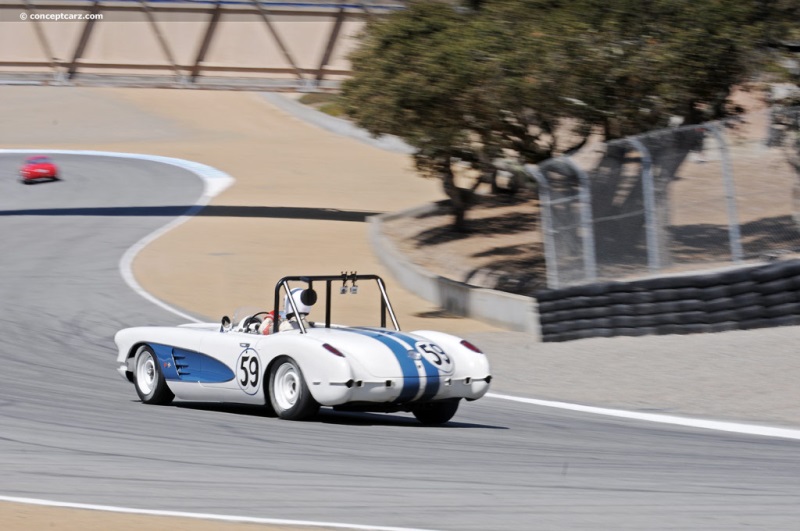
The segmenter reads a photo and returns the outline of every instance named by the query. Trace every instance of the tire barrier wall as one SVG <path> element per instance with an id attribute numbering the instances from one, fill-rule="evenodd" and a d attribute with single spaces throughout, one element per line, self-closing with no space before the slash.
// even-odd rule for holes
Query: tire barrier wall
<path id="1" fill-rule="evenodd" d="M 630 282 L 608 282 L 577 286 L 562 289 L 541 291 L 536 294 L 543 341 L 552 342 L 596 337 L 635 336 L 729 331 L 800 324 L 800 260 L 790 260 L 760 266 L 730 270 L 709 274 L 662 277 Z"/>

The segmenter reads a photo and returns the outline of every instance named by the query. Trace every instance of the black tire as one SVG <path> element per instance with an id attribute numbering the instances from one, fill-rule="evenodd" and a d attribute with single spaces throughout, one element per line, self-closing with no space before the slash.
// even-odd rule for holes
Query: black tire
<path id="1" fill-rule="evenodd" d="M 688 311 L 677 314 L 678 323 L 685 326 L 688 325 L 705 325 L 706 313 L 702 311 Z"/>
<path id="2" fill-rule="evenodd" d="M 785 316 L 773 318 L 772 321 L 772 327 L 785 326 L 797 326 L 800 322 L 800 315 L 785 315 Z"/>
<path id="3" fill-rule="evenodd" d="M 597 307 L 590 307 L 584 308 L 580 310 L 575 310 L 577 318 L 582 319 L 592 319 L 606 317 L 608 314 L 608 308 L 599 306 Z"/>
<path id="4" fill-rule="evenodd" d="M 726 285 L 717 285 L 709 287 L 702 290 L 698 298 L 705 301 L 709 301 L 724 298 L 729 298 L 731 294 L 731 290 L 730 286 Z"/>
<path id="5" fill-rule="evenodd" d="M 635 306 L 630 304 L 614 304 L 606 307 L 607 315 L 614 317 L 615 316 L 625 316 L 637 313 L 636 312 Z"/>
<path id="6" fill-rule="evenodd" d="M 761 295 L 756 292 L 746 292 L 732 297 L 732 303 L 734 308 L 741 308 L 749 306 L 758 305 L 761 303 Z"/>
<path id="7" fill-rule="evenodd" d="M 767 318 L 774 319 L 789 316 L 795 316 L 800 315 L 800 303 L 793 302 L 791 303 L 782 304 L 766 307 L 764 313 Z"/>
<path id="8" fill-rule="evenodd" d="M 561 320 L 560 312 L 542 312 L 540 309 L 539 316 L 539 320 L 542 325 L 548 324 L 552 324 L 560 322 Z"/>
<path id="9" fill-rule="evenodd" d="M 746 280 L 741 282 L 733 283 L 728 285 L 729 289 L 729 296 L 734 297 L 739 296 L 745 294 L 752 294 L 757 293 L 758 288 L 759 284 L 753 280 Z"/>
<path id="10" fill-rule="evenodd" d="M 554 313 L 557 311 L 555 301 L 543 300 L 537 300 L 537 304 L 538 310 L 540 314 L 545 314 Z"/>
<path id="11" fill-rule="evenodd" d="M 133 376 L 133 381 L 137 394 L 143 403 L 155 405 L 166 405 L 171 403 L 175 396 L 168 387 L 159 363 L 155 354 L 151 347 L 145 346 L 140 348 L 136 355 Z"/>
<path id="12" fill-rule="evenodd" d="M 618 315 L 610 317 L 612 328 L 616 329 L 623 328 L 635 328 L 637 325 L 636 321 L 635 316 L 629 315 Z"/>
<path id="13" fill-rule="evenodd" d="M 650 303 L 654 302 L 654 297 L 651 292 L 647 291 L 642 291 L 640 292 L 634 292 L 628 293 L 627 299 L 621 304 L 637 304 Z"/>
<path id="14" fill-rule="evenodd" d="M 537 301 L 540 304 L 552 302 L 562 297 L 557 290 L 539 290 L 541 291 L 534 292 L 533 296 Z"/>
<path id="15" fill-rule="evenodd" d="M 681 325 L 682 334 L 689 334 L 708 333 L 712 331 L 711 327 L 712 325 L 701 323 L 689 323 L 687 324 Z"/>
<path id="16" fill-rule="evenodd" d="M 766 328 L 773 327 L 774 325 L 772 320 L 764 318 L 756 318 L 752 319 L 744 320 L 739 323 L 740 329 L 745 330 Z"/>
<path id="17" fill-rule="evenodd" d="M 682 300 L 676 301 L 677 308 L 679 313 L 692 312 L 701 312 L 705 311 L 706 307 L 706 302 L 701 300 L 695 299 L 686 299 Z"/>
<path id="18" fill-rule="evenodd" d="M 575 340 L 585 339 L 597 337 L 595 329 L 584 329 L 580 330 L 576 330 L 571 333 L 571 337 Z"/>
<path id="19" fill-rule="evenodd" d="M 679 324 L 672 323 L 670 324 L 661 325 L 656 327 L 656 333 L 659 335 L 666 335 L 681 334 L 681 325 Z"/>
<path id="20" fill-rule="evenodd" d="M 713 323 L 708 325 L 708 332 L 724 332 L 738 330 L 740 329 L 738 322 L 734 321 L 726 321 L 722 322 Z"/>
<path id="21" fill-rule="evenodd" d="M 567 332 L 570 328 L 568 323 L 562 322 L 557 322 L 559 323 L 542 324 L 542 334 L 547 335 L 557 334 Z"/>
<path id="22" fill-rule="evenodd" d="M 737 321 L 743 322 L 746 321 L 763 319 L 765 315 L 764 307 L 757 305 L 752 305 L 750 306 L 742 307 L 737 309 L 736 312 Z"/>
<path id="23" fill-rule="evenodd" d="M 721 284 L 734 284 L 746 282 L 754 282 L 753 275 L 754 268 L 750 267 L 744 267 L 739 269 L 722 273 L 719 276 L 719 280 Z"/>
<path id="24" fill-rule="evenodd" d="M 652 327 L 664 324 L 661 318 L 663 314 L 653 314 L 651 315 L 645 314 L 643 315 L 638 315 L 634 317 L 636 325 L 636 327 Z"/>
<path id="25" fill-rule="evenodd" d="M 318 412 L 320 405 L 314 399 L 309 390 L 299 365 L 291 358 L 287 356 L 282 356 L 273 363 L 270 370 L 269 385 L 269 398 L 273 409 L 279 418 L 287 420 L 302 420 L 310 418 Z"/>
<path id="26" fill-rule="evenodd" d="M 447 422 L 454 416 L 458 409 L 460 399 L 449 399 L 421 404 L 414 407 L 412 411 L 413 415 L 423 424 L 428 425 L 439 425 Z"/>
<path id="27" fill-rule="evenodd" d="M 757 289 L 758 292 L 763 295 L 770 295 L 778 293 L 790 292 L 794 292 L 793 281 L 794 277 L 789 277 L 758 284 Z"/>
<path id="28" fill-rule="evenodd" d="M 711 324 L 723 323 L 728 322 L 736 322 L 738 319 L 737 310 L 725 309 L 727 310 L 716 311 L 710 312 L 706 314 L 705 319 L 706 323 Z"/>
<path id="29" fill-rule="evenodd" d="M 787 262 L 777 262 L 765 266 L 757 267 L 752 270 L 752 278 L 760 283 L 766 283 L 792 276 L 794 274 L 791 269 L 792 264 Z"/>
<path id="30" fill-rule="evenodd" d="M 653 303 L 658 303 L 669 302 L 674 301 L 680 298 L 679 293 L 674 289 L 659 289 L 651 292 L 653 299 Z"/>
<path id="31" fill-rule="evenodd" d="M 678 289 L 694 286 L 693 278 L 688 276 L 667 276 L 665 277 L 657 277 L 637 282 L 638 285 L 645 286 L 649 290 L 655 290 Z"/>
<path id="32" fill-rule="evenodd" d="M 729 310 L 735 307 L 734 303 L 734 299 L 730 297 L 721 297 L 723 298 L 714 299 L 706 301 L 705 310 L 707 312 L 713 313 L 714 312 L 719 312 Z"/>
<path id="33" fill-rule="evenodd" d="M 760 302 L 761 305 L 766 306 L 772 306 L 789 304 L 797 302 L 798 297 L 796 292 L 793 291 L 789 292 L 783 292 L 766 295 L 762 295 Z"/>

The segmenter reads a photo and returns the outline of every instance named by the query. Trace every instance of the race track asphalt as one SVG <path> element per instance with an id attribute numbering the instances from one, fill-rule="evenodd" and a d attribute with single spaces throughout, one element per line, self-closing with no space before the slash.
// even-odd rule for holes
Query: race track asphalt
<path id="1" fill-rule="evenodd" d="M 464 404 L 454 420 L 444 427 L 425 428 L 408 415 L 342 414 L 325 411 L 313 421 L 293 423 L 266 417 L 259 409 L 178 405 L 159 407 L 141 405 L 132 386 L 115 373 L 113 334 L 122 327 L 144 324 L 176 324 L 182 320 L 133 293 L 120 277 L 119 260 L 129 246 L 186 210 L 202 193 L 202 183 L 186 171 L 149 162 L 65 156 L 63 182 L 24 186 L 8 178 L 0 182 L 0 292 L 4 310 L 0 323 L 0 491 L 3 495 L 139 508 L 441 530 L 600 529 L 794 529 L 800 518 L 800 454 L 797 441 L 650 424 L 543 408 L 491 398 Z M 19 157 L 0 155 L 0 175 L 12 175 Z M 497 378 L 496 390 L 513 391 L 515 383 Z"/>

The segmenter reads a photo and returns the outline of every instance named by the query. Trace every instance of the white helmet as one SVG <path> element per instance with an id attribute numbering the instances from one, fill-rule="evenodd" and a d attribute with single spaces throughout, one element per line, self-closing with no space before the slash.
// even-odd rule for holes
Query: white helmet
<path id="1" fill-rule="evenodd" d="M 293 288 L 290 293 L 298 312 L 303 316 L 309 314 L 313 305 L 317 299 L 316 293 L 313 289 Z M 289 299 L 289 295 L 286 295 L 284 303 L 284 310 L 286 314 L 286 318 L 291 318 L 294 314 L 294 310 Z"/>

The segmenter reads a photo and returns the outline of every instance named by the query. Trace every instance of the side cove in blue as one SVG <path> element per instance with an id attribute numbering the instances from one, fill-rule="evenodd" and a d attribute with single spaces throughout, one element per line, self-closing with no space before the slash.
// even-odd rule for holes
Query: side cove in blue
<path id="1" fill-rule="evenodd" d="M 232 380 L 235 376 L 232 370 L 223 363 L 214 358 L 204 354 L 160 344 L 149 344 L 154 351 L 161 369 L 166 380 L 176 380 L 184 382 L 215 383 L 220 383 Z"/>

